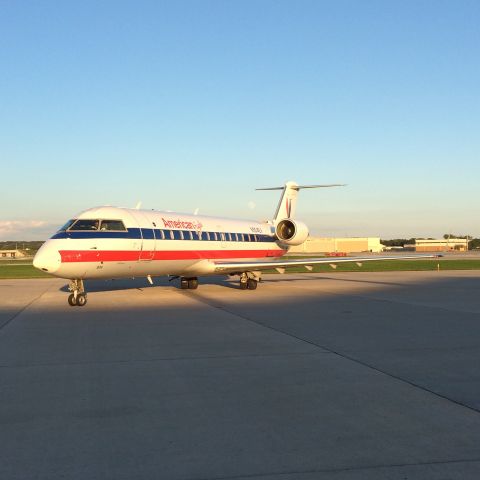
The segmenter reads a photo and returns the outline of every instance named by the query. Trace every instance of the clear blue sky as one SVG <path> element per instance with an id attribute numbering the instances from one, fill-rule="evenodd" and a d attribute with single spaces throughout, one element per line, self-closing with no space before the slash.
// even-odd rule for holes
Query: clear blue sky
<path id="1" fill-rule="evenodd" d="M 480 2 L 474 1 L 129 1 L 27 1 L 5 0 L 0 3 L 0 239 L 41 239 L 81 209 L 104 204 L 134 206 L 141 199 L 145 208 L 164 209 L 257 219 L 271 218 L 277 202 L 277 192 L 254 192 L 255 187 L 276 186 L 289 179 L 302 183 L 348 182 L 348 188 L 301 192 L 297 217 L 307 221 L 316 235 L 435 236 L 450 231 L 480 236 L 479 176 L 480 166 Z"/>

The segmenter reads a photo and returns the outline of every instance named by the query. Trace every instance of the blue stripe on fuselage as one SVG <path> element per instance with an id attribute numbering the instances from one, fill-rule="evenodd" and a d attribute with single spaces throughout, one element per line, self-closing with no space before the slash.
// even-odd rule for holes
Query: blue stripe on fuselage
<path id="1" fill-rule="evenodd" d="M 170 230 L 163 230 L 164 234 L 162 239 L 161 229 L 129 228 L 126 232 L 106 231 L 66 231 L 58 232 L 51 237 L 51 239 L 66 239 L 70 238 L 75 239 L 138 239 L 153 240 L 156 236 L 156 240 L 171 240 Z M 243 234 L 245 237 L 245 242 L 250 242 L 250 237 L 252 237 L 251 243 L 268 243 L 276 241 L 275 237 L 263 234 Z M 193 232 L 193 241 L 208 241 L 204 231 L 201 239 L 197 232 Z M 213 236 L 214 232 L 210 232 L 210 241 L 221 241 L 219 232 L 217 232 L 217 240 Z M 174 235 L 174 240 L 181 240 L 180 235 L 180 231 L 176 230 L 172 230 Z M 191 241 L 189 231 L 184 231 L 184 241 Z M 230 242 L 236 242 L 233 232 L 231 241 L 225 235 L 225 241 Z M 254 236 L 257 240 L 253 240 Z M 240 238 L 238 242 L 241 242 Z"/>

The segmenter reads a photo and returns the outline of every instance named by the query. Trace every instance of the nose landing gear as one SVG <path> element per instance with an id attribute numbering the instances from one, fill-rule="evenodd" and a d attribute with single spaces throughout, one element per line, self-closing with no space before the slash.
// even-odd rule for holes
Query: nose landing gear
<path id="1" fill-rule="evenodd" d="M 70 281 L 69 287 L 69 291 L 73 292 L 68 296 L 68 302 L 70 306 L 84 306 L 87 302 L 87 297 L 84 288 L 83 280 L 79 279 L 75 279 Z"/>

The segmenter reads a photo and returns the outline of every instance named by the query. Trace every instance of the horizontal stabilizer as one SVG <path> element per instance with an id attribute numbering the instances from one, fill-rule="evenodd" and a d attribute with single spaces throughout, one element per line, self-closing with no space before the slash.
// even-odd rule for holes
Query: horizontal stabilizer
<path id="1" fill-rule="evenodd" d="M 297 185 L 291 186 L 292 189 L 297 191 L 301 189 L 318 188 L 322 188 L 337 187 L 346 186 L 346 184 L 323 184 L 321 185 Z M 258 188 L 255 190 L 282 190 L 286 187 L 282 186 L 280 187 L 276 187 Z"/>

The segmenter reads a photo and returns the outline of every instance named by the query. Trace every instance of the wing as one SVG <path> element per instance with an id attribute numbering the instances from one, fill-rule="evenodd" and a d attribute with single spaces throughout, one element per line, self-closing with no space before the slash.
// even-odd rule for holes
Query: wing
<path id="1" fill-rule="evenodd" d="M 289 267 L 304 266 L 308 270 L 312 270 L 314 265 L 323 264 L 329 264 L 333 266 L 339 263 L 344 263 L 351 262 L 359 264 L 370 261 L 399 260 L 397 261 L 425 258 L 437 258 L 443 255 L 403 255 L 401 256 L 363 257 L 355 257 L 341 258 L 337 257 L 317 258 L 309 258 L 298 260 L 281 260 L 263 261 L 241 262 L 223 262 L 219 261 L 215 262 L 215 272 L 220 273 L 239 273 L 251 271 L 251 272 L 271 269 L 275 269 L 280 273 L 284 273 L 285 269 Z"/>

